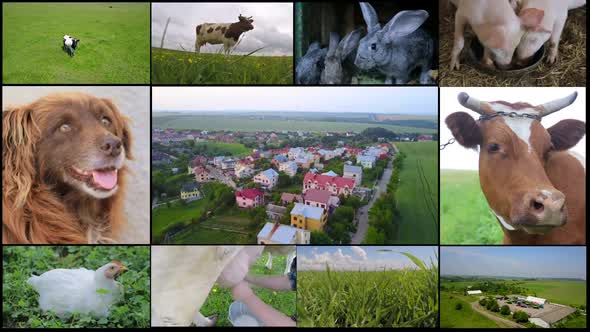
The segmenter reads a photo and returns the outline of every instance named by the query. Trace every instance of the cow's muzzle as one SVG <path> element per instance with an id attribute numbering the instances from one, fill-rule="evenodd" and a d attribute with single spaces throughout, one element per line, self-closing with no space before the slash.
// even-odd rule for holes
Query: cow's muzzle
<path id="1" fill-rule="evenodd" d="M 510 218 L 516 227 L 524 229 L 527 233 L 534 234 L 545 234 L 556 227 L 563 226 L 567 221 L 567 210 L 565 204 L 565 195 L 559 191 L 554 190 L 543 190 L 528 192 L 521 196 L 520 202 L 514 206 Z"/>

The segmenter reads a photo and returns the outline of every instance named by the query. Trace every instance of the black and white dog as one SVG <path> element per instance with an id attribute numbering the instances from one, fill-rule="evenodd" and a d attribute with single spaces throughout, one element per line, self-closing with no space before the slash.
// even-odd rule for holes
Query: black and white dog
<path id="1" fill-rule="evenodd" d="M 75 38 L 68 35 L 64 35 L 63 40 L 63 48 L 71 57 L 74 56 L 74 50 L 76 49 L 77 45 L 80 40 Z"/>

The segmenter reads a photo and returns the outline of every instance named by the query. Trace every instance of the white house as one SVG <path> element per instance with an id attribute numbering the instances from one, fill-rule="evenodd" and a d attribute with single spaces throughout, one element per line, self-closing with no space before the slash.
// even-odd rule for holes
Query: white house
<path id="1" fill-rule="evenodd" d="M 376 162 L 376 158 L 375 156 L 365 155 L 360 155 L 362 156 L 357 156 L 357 164 L 362 164 L 360 165 L 364 168 L 372 168 L 374 167 Z"/>
<path id="2" fill-rule="evenodd" d="M 284 172 L 291 177 L 295 176 L 297 172 L 297 163 L 293 161 L 287 161 L 289 162 L 280 163 L 279 166 L 279 171 L 283 171 Z"/>
<path id="3" fill-rule="evenodd" d="M 343 177 L 346 178 L 350 178 L 355 180 L 355 185 L 360 185 L 362 181 L 362 168 L 358 166 L 346 165 L 344 165 L 343 170 Z"/>
<path id="4" fill-rule="evenodd" d="M 295 147 L 297 148 L 290 148 L 287 155 L 290 160 L 297 159 L 295 158 L 300 158 L 303 154 L 304 156 L 305 151 L 304 149 L 300 147 Z"/>
<path id="5" fill-rule="evenodd" d="M 310 244 L 310 236 L 311 232 L 307 230 L 301 229 L 291 226 L 267 222 L 257 236 L 257 244 L 263 245 L 274 244 Z"/>
<path id="6" fill-rule="evenodd" d="M 257 174 L 254 178 L 254 182 L 259 184 L 264 188 L 270 190 L 275 187 L 278 182 L 278 179 L 279 175 L 274 169 L 270 168 L 266 170 Z"/>
<path id="7" fill-rule="evenodd" d="M 471 295 L 482 294 L 482 291 L 480 290 L 470 290 L 466 292 L 468 293 L 466 294 Z"/>
<path id="8" fill-rule="evenodd" d="M 239 165 L 234 171 L 236 177 L 239 178 L 247 178 L 251 177 L 254 173 L 254 170 L 250 167 L 242 165 Z"/>

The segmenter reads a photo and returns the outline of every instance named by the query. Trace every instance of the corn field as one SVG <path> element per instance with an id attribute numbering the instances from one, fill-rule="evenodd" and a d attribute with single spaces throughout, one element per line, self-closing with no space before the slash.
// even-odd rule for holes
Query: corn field
<path id="1" fill-rule="evenodd" d="M 430 267 L 410 254 L 402 253 L 412 260 L 420 269 L 413 269 L 373 271 L 331 271 L 327 265 L 325 271 L 298 271 L 298 293 L 297 298 L 298 326 L 305 327 L 436 327 L 438 316 L 438 283 L 439 277 L 437 263 L 430 261 Z"/>

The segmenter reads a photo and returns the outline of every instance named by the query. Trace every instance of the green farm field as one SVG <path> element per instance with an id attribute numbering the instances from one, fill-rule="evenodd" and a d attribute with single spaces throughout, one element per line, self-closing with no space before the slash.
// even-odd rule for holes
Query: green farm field
<path id="1" fill-rule="evenodd" d="M 157 238 L 164 232 L 167 227 L 174 224 L 189 224 L 192 218 L 198 218 L 202 212 L 206 205 L 206 199 L 203 199 L 191 202 L 184 206 L 177 202 L 171 203 L 170 208 L 164 205 L 156 208 L 152 210 L 152 238 Z"/>
<path id="2" fill-rule="evenodd" d="M 586 304 L 586 282 L 573 280 L 512 280 L 511 282 L 517 283 L 521 287 L 525 287 L 530 294 L 521 294 L 524 295 L 533 295 L 535 292 L 537 297 L 545 298 L 554 303 L 579 306 L 579 305 Z M 462 290 L 475 283 L 487 281 L 486 280 L 476 281 L 472 280 L 470 281 L 461 281 L 447 282 L 443 281 L 441 285 L 447 288 L 452 288 L 456 290 Z"/>
<path id="3" fill-rule="evenodd" d="M 298 306 L 298 327 L 435 327 L 438 316 L 438 267 L 434 265 L 427 266 L 415 258 L 412 260 L 422 267 L 416 270 L 412 269 L 381 271 L 332 271 L 328 268 L 324 271 L 298 271 Z"/>
<path id="4" fill-rule="evenodd" d="M 233 301 L 230 289 L 222 288 L 215 284 L 206 301 L 200 309 L 201 313 L 206 316 L 218 315 L 218 320 L 215 326 L 231 326 L 231 322 L 228 320 L 229 306 Z M 296 309 L 296 292 L 292 291 L 273 291 L 268 289 L 255 287 L 254 292 L 262 301 L 288 316 L 294 316 Z M 265 265 L 268 258 L 267 254 L 263 254 L 250 269 L 250 273 L 257 275 L 282 275 L 284 271 L 286 263 L 286 256 L 273 256 L 272 270 L 266 269 Z"/>
<path id="5" fill-rule="evenodd" d="M 438 131 L 434 129 L 400 126 L 375 123 L 339 122 L 321 121 L 287 120 L 271 120 L 249 119 L 219 116 L 208 116 L 195 114 L 187 115 L 169 115 L 163 113 L 155 113 L 152 118 L 152 127 L 159 128 L 190 129 L 211 130 L 235 130 L 253 132 L 251 131 L 273 130 L 277 131 L 284 130 L 300 130 L 316 132 L 328 131 L 343 132 L 349 131 L 360 132 L 367 128 L 376 127 L 380 127 L 401 133 L 414 132 L 426 134 L 432 134 Z"/>
<path id="6" fill-rule="evenodd" d="M 205 146 L 209 149 L 216 151 L 216 154 L 227 154 L 238 157 L 246 156 L 253 151 L 249 148 L 245 147 L 243 144 L 239 143 L 210 142 L 209 142 L 197 142 L 194 147 Z"/>
<path id="7" fill-rule="evenodd" d="M 440 190 L 441 204 L 441 244 L 501 244 L 503 235 L 501 228 L 490 208 L 481 190 L 477 171 L 461 170 L 451 170 L 443 169 L 440 176 L 441 180 Z"/>
<path id="8" fill-rule="evenodd" d="M 6 84 L 150 84 L 150 3 L 13 3 L 3 3 L 3 39 L 2 80 Z M 66 33 L 80 40 L 74 57 L 70 57 L 63 49 L 63 37 Z"/>
<path id="9" fill-rule="evenodd" d="M 157 48 L 152 48 L 152 84 L 175 84 L 184 85 L 207 84 L 280 84 L 293 84 L 293 58 L 289 56 L 267 56 L 233 55 L 225 58 L 223 54 L 197 53 Z"/>
<path id="10" fill-rule="evenodd" d="M 440 318 L 440 328 L 501 328 L 505 327 L 500 323 L 492 320 L 473 310 L 470 304 L 478 299 L 472 296 L 464 296 L 449 292 L 441 291 L 440 294 L 441 307 Z M 461 303 L 461 308 L 457 310 L 457 304 Z"/>
<path id="11" fill-rule="evenodd" d="M 406 154 L 403 168 L 400 174 L 400 183 L 396 195 L 400 212 L 396 243 L 403 244 L 438 244 L 438 153 L 437 149 L 438 145 L 436 141 L 431 142 L 395 142 L 396 147 Z"/>

